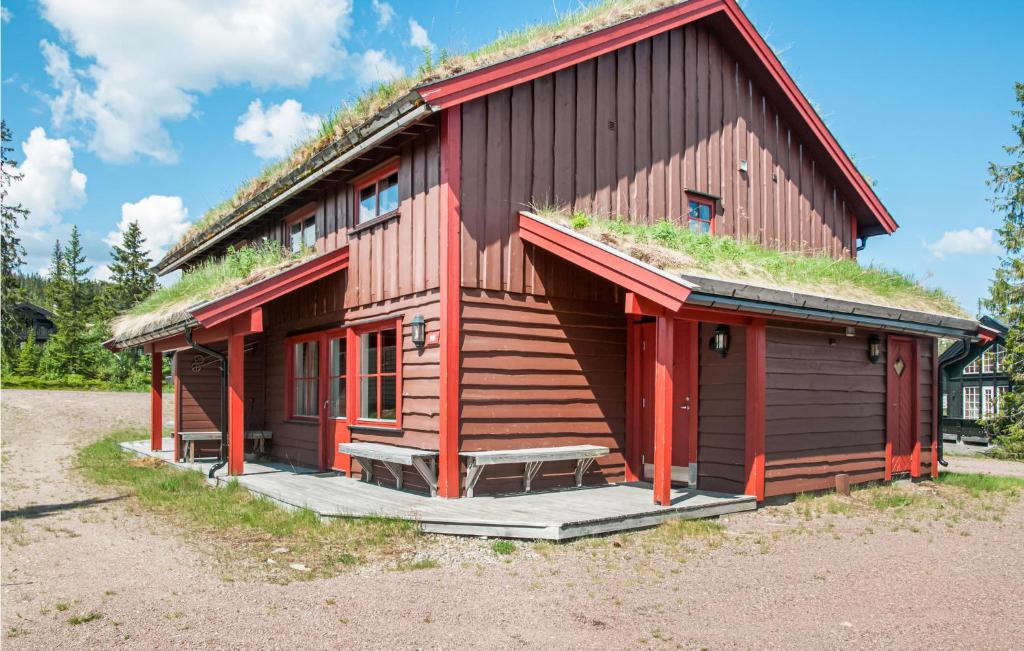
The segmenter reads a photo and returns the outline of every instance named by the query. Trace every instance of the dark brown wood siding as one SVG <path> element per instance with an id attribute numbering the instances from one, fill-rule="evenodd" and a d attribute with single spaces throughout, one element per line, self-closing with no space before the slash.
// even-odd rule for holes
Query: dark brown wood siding
<path id="1" fill-rule="evenodd" d="M 220 406 L 221 374 L 219 362 L 215 359 L 192 350 L 188 349 L 176 352 L 176 363 L 180 386 L 181 400 L 179 416 L 179 426 L 181 431 L 220 431 Z"/>
<path id="2" fill-rule="evenodd" d="M 931 448 L 933 441 L 934 413 L 933 392 L 938 392 L 938 387 L 934 387 L 934 377 L 933 372 L 935 339 L 918 339 L 919 361 L 919 391 L 920 413 L 919 438 L 921 446 L 921 476 L 930 476 L 932 462 L 931 457 Z"/>
<path id="3" fill-rule="evenodd" d="M 461 450 L 507 449 L 591 443 L 610 447 L 612 454 L 597 461 L 586 477 L 586 484 L 622 481 L 624 475 L 626 322 L 621 298 L 612 286 L 606 286 L 606 300 L 541 299 L 523 294 L 466 291 L 463 296 L 462 319 Z M 523 467 L 510 465 L 488 468 L 476 488 L 480 493 L 521 490 Z M 574 464 L 545 464 L 535 486 L 571 486 Z"/>
<path id="4" fill-rule="evenodd" d="M 710 340 L 716 325 L 701 323 L 700 328 L 699 362 L 698 489 L 738 493 L 743 493 L 745 486 L 745 405 L 746 369 L 745 356 L 746 334 L 744 327 L 731 327 L 731 341 L 728 354 L 724 358 L 703 345 Z"/>
<path id="5" fill-rule="evenodd" d="M 847 337 L 840 331 L 826 331 L 769 326 L 767 333 L 765 459 L 766 495 L 770 496 L 834 488 L 834 475 L 847 472 L 854 483 L 884 478 L 886 423 L 886 367 L 885 356 L 876 364 L 867 359 L 867 333 Z"/>
<path id="6" fill-rule="evenodd" d="M 837 257 L 851 254 L 851 213 L 820 161 L 812 160 L 797 136 L 758 87 L 706 26 L 691 25 L 463 105 L 462 140 L 463 286 L 488 290 L 539 293 L 529 282 L 536 273 L 533 258 L 524 251 L 517 234 L 517 211 L 534 206 L 554 205 L 646 223 L 665 217 L 679 222 L 685 214 L 687 189 L 722 197 L 715 227 L 719 234 L 752 239 L 789 250 L 804 249 L 820 250 Z M 571 284 L 565 297 L 577 297 Z M 739 171 L 741 161 L 746 161 L 747 172 Z"/>

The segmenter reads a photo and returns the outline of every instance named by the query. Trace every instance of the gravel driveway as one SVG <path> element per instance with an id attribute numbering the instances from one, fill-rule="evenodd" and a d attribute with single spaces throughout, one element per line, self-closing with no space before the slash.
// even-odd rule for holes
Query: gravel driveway
<path id="1" fill-rule="evenodd" d="M 185 541 L 157 516 L 140 511 L 130 500 L 83 482 L 69 465 L 76 446 L 119 424 L 145 425 L 148 403 L 145 394 L 8 391 L 2 393 L 3 477 L 2 615 L 4 648 L 398 648 L 852 648 L 1019 648 L 1024 624 L 1024 505 L 1015 501 L 996 519 L 886 527 L 830 515 L 793 534 L 799 503 L 729 517 L 725 542 L 713 546 L 698 540 L 675 546 L 673 553 L 650 554 L 642 542 L 657 532 L 633 535 L 624 545 L 609 538 L 517 553 L 509 563 L 453 563 L 436 569 L 405 571 L 361 571 L 332 578 L 279 585 L 226 576 L 223 565 L 202 550 L 202 541 Z M 69 620 L 91 614 L 99 616 L 76 625 Z"/>

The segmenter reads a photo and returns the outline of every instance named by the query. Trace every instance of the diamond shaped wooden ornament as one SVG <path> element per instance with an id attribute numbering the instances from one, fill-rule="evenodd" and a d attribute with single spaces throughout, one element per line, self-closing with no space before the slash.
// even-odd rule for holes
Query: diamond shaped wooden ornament
<path id="1" fill-rule="evenodd" d="M 905 368 L 905 364 L 902 358 L 897 358 L 894 364 L 894 369 L 897 375 L 901 376 Z"/>

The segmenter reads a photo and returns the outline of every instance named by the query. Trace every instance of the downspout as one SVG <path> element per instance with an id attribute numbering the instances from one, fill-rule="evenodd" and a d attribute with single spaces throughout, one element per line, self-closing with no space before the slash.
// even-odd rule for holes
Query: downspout
<path id="1" fill-rule="evenodd" d="M 969 338 L 960 338 L 963 345 L 963 352 L 955 357 L 950 359 L 943 363 L 940 363 L 939 368 L 940 395 L 945 395 L 946 391 L 946 378 L 945 369 L 954 364 L 961 362 L 970 354 L 971 342 Z M 948 467 L 948 462 L 944 458 L 944 440 L 941 429 L 941 413 L 940 416 L 940 425 L 938 429 L 938 461 L 941 466 Z"/>
<path id="2" fill-rule="evenodd" d="M 221 375 L 220 396 L 220 426 L 221 440 L 219 449 L 218 462 L 209 470 L 208 477 L 212 479 L 216 471 L 224 467 L 227 463 L 228 458 L 227 449 L 227 407 L 226 400 L 228 376 L 228 368 L 226 355 L 193 341 L 192 327 L 185 327 L 185 339 L 189 346 L 193 349 L 216 358 L 220 360 Z"/>

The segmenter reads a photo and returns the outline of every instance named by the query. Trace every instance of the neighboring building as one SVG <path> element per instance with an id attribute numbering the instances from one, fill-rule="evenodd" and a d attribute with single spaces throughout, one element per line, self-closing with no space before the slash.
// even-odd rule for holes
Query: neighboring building
<path id="1" fill-rule="evenodd" d="M 957 340 L 940 356 L 939 361 L 943 382 L 941 432 L 945 440 L 960 442 L 990 443 L 991 434 L 978 421 L 999 413 L 1002 395 L 1013 387 L 1010 371 L 1005 361 L 1005 338 L 1007 327 L 993 318 L 986 316 L 981 318 L 981 323 L 992 331 L 996 337 L 992 340 L 974 341 Z"/>
<path id="2" fill-rule="evenodd" d="M 270 238 L 288 247 L 310 242 L 319 254 L 265 279 L 181 311 L 127 319 L 115 329 L 114 347 L 142 346 L 155 357 L 175 349 L 176 432 L 229 429 L 228 472 L 241 473 L 246 430 L 271 431 L 270 456 L 293 464 L 354 474 L 362 468 L 338 446 L 355 441 L 431 451 L 438 465 L 401 471 L 407 486 L 459 498 L 478 476 L 466 468 L 459 454 L 591 444 L 609 448 L 582 479 L 590 485 L 652 478 L 654 502 L 667 504 L 671 482 L 765 498 L 833 487 L 840 472 L 856 482 L 937 474 L 937 337 L 979 338 L 979 323 L 941 313 L 866 303 L 853 294 L 828 296 L 668 270 L 630 247 L 618 247 L 529 212 L 531 206 L 555 204 L 596 216 L 649 224 L 662 217 L 697 230 L 848 260 L 870 236 L 894 232 L 898 226 L 734 0 L 697 0 L 673 5 L 477 69 L 420 85 L 285 177 L 176 246 L 157 266 L 161 273 L 190 268 L 238 243 Z M 532 465 L 490 469 L 476 485 L 476 494 L 515 490 Z M 574 463 L 546 465 L 534 486 L 570 486 Z M 227 406 L 222 401 L 218 356 L 227 354 Z M 153 446 L 160 447 L 159 396 L 155 388 Z M 380 483 L 391 479 L 382 464 L 373 474 Z"/>
<path id="3" fill-rule="evenodd" d="M 55 316 L 51 311 L 30 302 L 23 302 L 15 305 L 14 309 L 16 316 L 23 325 L 18 337 L 19 344 L 28 339 L 30 332 L 34 331 L 37 345 L 43 345 L 57 330 L 54 320 Z"/>

